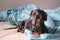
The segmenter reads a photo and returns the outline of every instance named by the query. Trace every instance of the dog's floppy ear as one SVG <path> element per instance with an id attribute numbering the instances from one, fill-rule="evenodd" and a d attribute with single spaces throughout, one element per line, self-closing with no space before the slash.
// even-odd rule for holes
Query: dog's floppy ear
<path id="1" fill-rule="evenodd" d="M 36 15 L 35 10 L 32 10 L 30 14 L 30 16 L 33 15 L 35 16 Z"/>
<path id="2" fill-rule="evenodd" d="M 42 16 L 44 21 L 47 21 L 47 13 L 42 10 Z"/>
<path id="3" fill-rule="evenodd" d="M 30 17 L 32 15 L 33 11 L 33 9 L 30 14 Z"/>

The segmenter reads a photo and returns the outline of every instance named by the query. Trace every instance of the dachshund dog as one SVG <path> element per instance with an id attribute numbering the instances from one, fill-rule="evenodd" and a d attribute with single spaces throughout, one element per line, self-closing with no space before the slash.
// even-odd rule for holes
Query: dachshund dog
<path id="1" fill-rule="evenodd" d="M 30 18 L 26 20 L 22 21 L 19 21 L 18 25 L 16 26 L 18 27 L 12 28 L 8 28 L 10 29 L 14 29 L 18 28 L 17 32 L 25 33 L 24 32 L 24 30 L 27 29 L 31 31 L 35 36 L 38 36 L 42 33 L 48 33 L 48 30 L 44 24 L 44 21 L 47 21 L 47 15 L 43 10 L 37 9 L 36 10 L 32 10 L 30 14 Z"/>
<path id="2" fill-rule="evenodd" d="M 17 25 L 21 25 L 17 27 L 19 27 L 18 32 L 24 32 L 24 29 L 28 29 L 29 30 L 36 36 L 38 36 L 42 33 L 48 33 L 48 31 L 44 24 L 44 21 L 47 21 L 47 15 L 43 10 L 37 9 L 36 10 L 32 10 L 31 15 L 30 13 L 30 18 L 24 21 L 20 22 L 21 23 Z M 23 27 L 22 28 L 22 26 L 23 26 Z"/>

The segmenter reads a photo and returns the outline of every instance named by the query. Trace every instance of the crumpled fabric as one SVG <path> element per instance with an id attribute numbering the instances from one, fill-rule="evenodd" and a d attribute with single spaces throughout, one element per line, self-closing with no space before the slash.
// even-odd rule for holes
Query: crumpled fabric
<path id="1" fill-rule="evenodd" d="M 3 10 L 0 14 L 0 20 L 10 24 L 17 25 L 18 23 L 18 21 L 22 21 L 29 18 L 31 16 L 29 15 L 31 11 L 36 9 L 39 8 L 35 5 L 31 4 L 29 5 L 24 5 L 20 7 L 14 8 L 9 8 L 8 10 L 4 11 Z"/>
<path id="2" fill-rule="evenodd" d="M 45 25 L 51 30 L 49 31 L 51 32 L 45 35 L 46 34 L 42 34 L 42 36 L 37 38 L 37 36 L 36 38 L 33 34 L 32 35 L 30 31 L 26 30 L 25 33 L 29 39 L 30 40 L 31 39 L 44 40 L 60 40 L 60 7 L 53 9 L 46 9 L 44 10 L 47 14 L 49 17 L 48 17 L 46 22 L 45 20 Z M 0 12 L 0 21 L 1 21 L 5 22 L 9 24 L 16 25 L 18 24 L 18 21 L 22 21 L 27 19 L 31 16 L 29 15 L 32 10 L 38 9 L 38 7 L 37 6 L 32 4 L 33 5 L 29 4 L 31 5 L 25 5 L 15 8 L 11 8 L 5 11 Z M 51 28 L 52 29 L 50 29 L 50 28 Z"/>

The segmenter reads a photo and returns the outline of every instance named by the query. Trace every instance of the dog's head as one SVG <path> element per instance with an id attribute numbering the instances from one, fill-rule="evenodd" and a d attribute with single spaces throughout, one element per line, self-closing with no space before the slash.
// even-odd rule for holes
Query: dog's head
<path id="1" fill-rule="evenodd" d="M 38 12 L 38 15 L 41 15 L 43 20 L 46 21 L 47 21 L 47 13 L 44 11 L 39 9 L 35 10 Z"/>
<path id="2" fill-rule="evenodd" d="M 30 17 L 32 20 L 32 24 L 36 24 L 36 22 L 38 26 L 39 25 L 41 21 L 47 21 L 47 15 L 43 10 L 37 9 L 36 10 L 32 10 L 31 15 L 30 13 Z"/>
<path id="3" fill-rule="evenodd" d="M 35 28 L 36 25 L 36 27 L 40 27 L 41 23 L 44 23 L 44 21 L 47 21 L 47 15 L 43 10 L 37 9 L 36 10 L 32 10 L 31 15 L 30 13 L 30 17 L 32 20 L 32 24 L 33 26 L 34 24 L 34 28 L 31 29 L 33 29 L 32 32 L 35 33 L 39 33 L 37 34 L 41 33 L 36 29 L 38 28 Z"/>

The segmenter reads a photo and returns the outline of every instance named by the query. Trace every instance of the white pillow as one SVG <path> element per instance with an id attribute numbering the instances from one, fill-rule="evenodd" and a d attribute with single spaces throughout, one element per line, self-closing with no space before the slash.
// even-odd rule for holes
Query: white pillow
<path id="1" fill-rule="evenodd" d="M 53 23 L 52 16 L 51 18 L 48 14 L 47 19 L 48 20 L 44 22 L 45 26 L 50 29 L 54 28 L 55 26 L 54 21 Z"/>
<path id="2" fill-rule="evenodd" d="M 52 20 L 59 21 L 60 21 L 60 7 L 56 8 L 58 9 L 49 10 L 51 9 L 45 9 L 44 11 L 54 19 Z"/>

